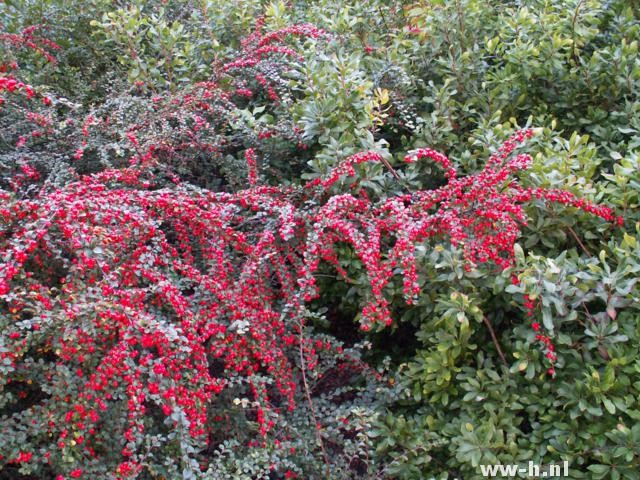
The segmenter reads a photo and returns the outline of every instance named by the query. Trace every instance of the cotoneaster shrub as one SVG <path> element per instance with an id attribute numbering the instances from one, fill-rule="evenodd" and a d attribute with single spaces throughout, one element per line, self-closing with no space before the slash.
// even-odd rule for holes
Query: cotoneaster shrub
<path id="1" fill-rule="evenodd" d="M 6 462 L 21 464 L 26 472 L 48 468 L 72 477 L 110 473 L 123 478 L 161 471 L 156 455 L 169 457 L 175 468 L 184 468 L 194 477 L 210 467 L 204 452 L 218 430 L 215 411 L 226 388 L 244 384 L 254 405 L 259 438 L 279 437 L 278 416 L 296 408 L 296 392 L 303 389 L 316 424 L 319 450 L 326 456 L 321 420 L 316 417 L 306 376 L 317 367 L 317 350 L 340 348 L 305 334 L 306 302 L 318 295 L 313 276 L 322 260 L 341 269 L 333 244 L 349 243 L 366 271 L 369 285 L 361 320 L 362 330 L 393 323 L 384 291 L 396 268 L 401 268 L 408 302 L 419 296 L 414 255 L 415 244 L 439 237 L 463 248 L 467 268 L 490 261 L 500 268 L 512 267 L 514 243 L 525 220 L 521 203 L 536 198 L 575 206 L 613 221 L 611 209 L 593 205 L 565 192 L 518 187 L 514 172 L 526 168 L 531 157 L 511 154 L 517 144 L 533 134 L 528 129 L 507 142 L 479 174 L 458 179 L 447 157 L 426 148 L 407 155 L 407 163 L 427 157 L 444 167 L 448 183 L 439 189 L 414 193 L 374 203 L 365 196 L 324 194 L 344 175 L 353 175 L 356 164 L 384 159 L 375 151 L 350 157 L 326 178 L 315 180 L 300 188 L 259 186 L 233 194 L 204 193 L 186 185 L 169 188 L 156 185 L 145 164 L 124 170 L 109 170 L 34 199 L 18 200 L 9 192 L 3 193 L 3 261 L 0 290 L 7 314 L 2 330 L 5 409 L 20 409 L 4 419 Z M 538 336 L 550 365 L 557 360 L 547 336 Z M 256 184 L 254 153 L 249 150 L 250 182 Z M 24 410 L 18 401 L 29 394 L 39 400 Z M 29 418 L 28 431 L 21 426 Z"/>

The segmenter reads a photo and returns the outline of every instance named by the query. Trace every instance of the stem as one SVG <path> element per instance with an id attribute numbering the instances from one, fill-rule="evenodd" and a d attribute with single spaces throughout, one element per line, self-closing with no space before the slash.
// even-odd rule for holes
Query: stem
<path id="1" fill-rule="evenodd" d="M 584 244 L 576 233 L 570 225 L 568 228 L 569 232 L 579 245 L 580 247 L 587 256 L 591 257 L 593 256 Z"/>
<path id="2" fill-rule="evenodd" d="M 395 178 L 396 180 L 400 181 L 400 177 L 399 176 L 395 170 L 386 159 L 382 158 L 381 160 L 382 162 L 385 166 L 392 174 Z"/>
<path id="3" fill-rule="evenodd" d="M 508 367 L 508 363 L 500 345 L 494 330 L 490 322 L 487 317 L 483 315 L 483 321 L 489 330 L 491 336 L 494 344 L 497 350 L 501 360 L 504 365 Z"/>
<path id="4" fill-rule="evenodd" d="M 385 39 L 385 56 L 388 62 L 389 60 L 390 42 L 389 33 L 391 29 L 387 21 L 387 18 L 381 6 L 378 6 L 378 10 L 380 17 L 383 21 L 386 29 L 387 31 L 384 37 Z"/>
<path id="5" fill-rule="evenodd" d="M 572 53 L 571 51 L 572 58 L 577 66 L 579 65 L 579 61 L 576 49 L 576 28 L 577 18 L 581 7 L 583 3 L 583 0 L 580 0 L 577 5 L 572 19 Z"/>
<path id="6" fill-rule="evenodd" d="M 315 429 L 317 442 L 322 452 L 324 462 L 327 468 L 327 478 L 330 478 L 330 465 L 329 458 L 325 449 L 319 427 L 319 422 L 318 422 L 309 387 L 306 375 L 306 364 L 303 349 L 303 342 L 304 324 L 301 319 L 299 327 L 300 327 L 299 342 L 299 351 L 301 370 L 303 384 L 306 398 L 308 402 Z"/>
<path id="7" fill-rule="evenodd" d="M 461 51 L 466 51 L 465 32 L 463 17 L 463 10 L 461 5 L 460 0 L 456 0 L 457 17 L 458 23 Z"/>

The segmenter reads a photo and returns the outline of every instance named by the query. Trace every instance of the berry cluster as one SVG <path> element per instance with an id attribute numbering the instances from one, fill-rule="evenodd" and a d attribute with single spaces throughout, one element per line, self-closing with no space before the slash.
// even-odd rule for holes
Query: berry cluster
<path id="1" fill-rule="evenodd" d="M 339 264 L 338 245 L 350 244 L 367 273 L 370 295 L 362 307 L 361 328 L 393 323 L 385 289 L 399 268 L 409 302 L 421 293 L 413 246 L 426 241 L 447 241 L 463 250 L 469 270 L 481 262 L 492 262 L 502 269 L 513 265 L 513 245 L 527 219 L 522 206 L 533 197 L 575 206 L 611 221 L 615 217 L 609 208 L 592 204 L 564 192 L 522 188 L 512 174 L 530 164 L 528 155 L 511 155 L 516 146 L 532 135 L 531 129 L 516 133 L 479 173 L 458 179 L 447 157 L 427 149 L 409 155 L 409 161 L 426 156 L 444 166 L 449 183 L 434 190 L 414 192 L 376 202 L 365 196 L 327 193 L 342 176 L 355 174 L 355 165 L 383 160 L 378 152 L 362 152 L 347 159 L 326 176 L 299 187 L 258 186 L 254 150 L 246 150 L 250 188 L 236 193 L 214 193 L 178 184 L 172 188 L 158 186 L 148 168 L 153 156 L 126 169 L 106 170 L 63 188 L 28 200 L 1 191 L 0 228 L 0 297 L 16 320 L 2 332 L 5 348 L 0 354 L 4 367 L 3 385 L 22 381 L 29 367 L 25 360 L 35 348 L 54 356 L 55 362 L 43 371 L 43 387 L 55 396 L 36 407 L 40 413 L 33 418 L 50 437 L 49 455 L 65 455 L 71 447 L 69 437 L 89 458 L 97 458 L 109 440 L 100 435 L 101 427 L 118 409 L 126 410 L 126 421 L 119 424 L 124 460 L 117 473 L 136 472 L 151 409 L 162 413 L 176 429 L 184 422 L 189 436 L 205 445 L 214 427 L 208 412 L 233 375 L 247 378 L 255 399 L 260 435 L 267 435 L 274 425 L 269 398 L 276 396 L 291 410 L 300 379 L 292 355 L 299 348 L 309 369 L 315 367 L 314 354 L 302 334 L 305 303 L 319 295 L 314 276 L 323 261 L 347 276 Z M 551 363 L 556 357 L 550 339 L 539 334 Z M 221 371 L 213 374 L 212 363 L 224 365 Z M 28 461 L 29 451 L 14 461 Z M 260 378 L 270 377 L 270 388 Z"/>

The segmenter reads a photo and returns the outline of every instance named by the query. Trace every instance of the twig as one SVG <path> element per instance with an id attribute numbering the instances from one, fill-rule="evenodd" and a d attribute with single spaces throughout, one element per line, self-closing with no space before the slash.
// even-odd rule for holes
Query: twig
<path id="1" fill-rule="evenodd" d="M 383 164 L 392 174 L 395 178 L 395 179 L 399 181 L 401 180 L 398 174 L 395 170 L 386 159 L 382 158 L 381 160 Z"/>
<path id="2" fill-rule="evenodd" d="M 568 229 L 573 238 L 574 238 L 579 245 L 583 251 L 587 256 L 591 257 L 592 255 L 576 233 L 571 226 L 568 226 Z"/>
<path id="3" fill-rule="evenodd" d="M 499 343 L 497 337 L 493 328 L 487 317 L 483 315 L 483 321 L 489 330 L 491 336 L 494 344 L 497 350 L 501 360 L 504 365 L 508 367 L 508 363 Z"/>
<path id="4" fill-rule="evenodd" d="M 299 352 L 302 378 L 306 399 L 307 399 L 314 424 L 314 428 L 316 433 L 316 438 L 322 453 L 325 464 L 327 468 L 327 478 L 330 478 L 330 465 L 329 458 L 325 449 L 321 434 L 320 433 L 319 422 L 318 422 L 309 387 L 306 376 L 306 364 L 303 349 L 303 339 L 304 325 L 302 319 L 299 325 L 300 329 L 299 340 Z"/>
<path id="5" fill-rule="evenodd" d="M 579 67 L 579 61 L 576 49 L 576 25 L 578 17 L 579 12 L 584 0 L 580 0 L 577 5 L 572 19 L 572 50 L 571 54 L 575 64 Z"/>

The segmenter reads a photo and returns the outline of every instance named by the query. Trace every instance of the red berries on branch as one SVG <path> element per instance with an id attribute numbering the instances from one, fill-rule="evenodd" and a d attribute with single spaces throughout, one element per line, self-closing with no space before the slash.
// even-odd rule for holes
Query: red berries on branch
<path id="1" fill-rule="evenodd" d="M 392 319 L 385 290 L 398 268 L 403 274 L 405 297 L 411 302 L 420 292 L 413 245 L 427 241 L 450 242 L 463 250 L 469 268 L 488 261 L 504 269 L 513 265 L 513 246 L 525 222 L 524 201 L 535 198 L 572 205 L 611 221 L 614 217 L 610 208 L 593 205 L 566 192 L 524 189 L 511 174 L 529 164 L 528 155 L 508 156 L 516 145 L 532 134 L 526 130 L 511 138 L 481 173 L 457 179 L 446 156 L 426 149 L 412 155 L 434 159 L 450 173 L 447 185 L 377 202 L 347 194 L 330 196 L 323 204 L 314 199 L 345 175 L 355 175 L 354 165 L 382 159 L 375 151 L 356 154 L 339 165 L 326 178 L 314 180 L 302 188 L 256 187 L 233 194 L 194 192 L 184 188 L 151 190 L 152 182 L 142 180 L 142 169 L 109 170 L 34 200 L 10 200 L 2 212 L 0 290 L 3 299 L 21 309 L 28 304 L 44 313 L 37 323 L 59 333 L 91 321 L 93 333 L 82 332 L 82 347 L 59 340 L 61 361 L 82 365 L 89 348 L 103 359 L 83 387 L 95 391 L 125 388 L 131 400 L 132 421 L 144 412 L 138 409 L 146 385 L 153 385 L 162 407 L 176 405 L 184 409 L 196 433 L 207 403 L 226 382 L 209 374 L 207 357 L 219 358 L 229 369 L 249 376 L 263 370 L 275 376 L 277 388 L 292 402 L 295 387 L 294 374 L 286 353 L 291 342 L 284 339 L 297 331 L 302 304 L 318 295 L 314 276 L 322 261 L 330 263 L 343 275 L 335 246 L 349 243 L 366 270 L 370 295 L 363 306 L 361 324 L 365 330 L 376 324 L 389 325 Z M 16 346 L 12 358 L 44 332 L 17 326 L 6 333 Z M 246 150 L 250 185 L 257 185 L 254 150 Z M 190 377 L 183 392 L 168 387 L 167 379 L 178 379 Z M 77 307 L 82 304 L 95 304 L 89 318 Z M 65 273 L 58 279 L 50 265 Z M 309 199 L 317 203 L 313 210 L 308 208 Z M 61 287 L 52 293 L 51 286 L 60 283 Z"/>
<path id="2" fill-rule="evenodd" d="M 15 48 L 27 48 L 32 50 L 43 56 L 51 63 L 56 63 L 56 59 L 51 52 L 60 49 L 60 46 L 48 39 L 37 34 L 37 32 L 43 29 L 43 25 L 33 25 L 24 29 L 19 33 L 0 32 L 0 42 L 7 44 Z"/>
<path id="3" fill-rule="evenodd" d="M 245 159 L 247 163 L 248 173 L 248 181 L 251 186 L 256 186 L 258 179 L 257 165 L 257 161 L 255 152 L 256 151 L 252 148 L 245 150 Z"/>

